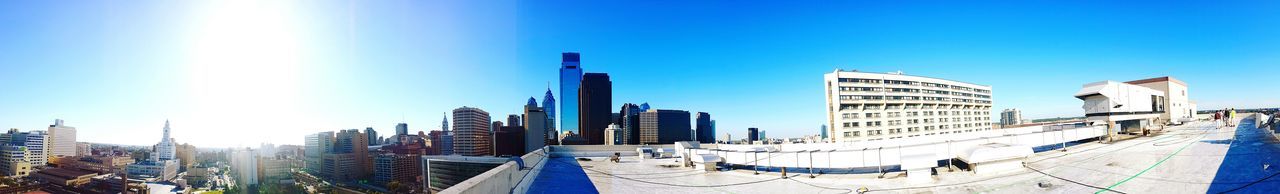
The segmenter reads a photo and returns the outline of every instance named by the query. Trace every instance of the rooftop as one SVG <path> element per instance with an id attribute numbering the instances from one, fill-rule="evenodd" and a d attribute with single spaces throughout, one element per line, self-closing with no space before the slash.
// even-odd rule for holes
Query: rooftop
<path id="1" fill-rule="evenodd" d="M 778 168 L 756 174 L 748 167 L 711 173 L 680 166 L 677 158 L 653 159 L 640 159 L 634 156 L 625 156 L 617 164 L 591 151 L 568 153 L 579 157 L 556 156 L 546 160 L 528 189 L 528 193 L 552 193 L 568 191 L 597 191 L 603 193 L 836 193 L 855 192 L 863 187 L 870 192 L 909 193 L 929 192 L 938 193 L 1075 193 L 1102 192 L 1141 193 L 1215 193 L 1227 191 L 1266 192 L 1280 189 L 1280 179 L 1267 179 L 1280 174 L 1280 169 L 1269 168 L 1270 164 L 1280 164 L 1280 157 L 1269 157 L 1280 151 L 1272 132 L 1254 127 L 1252 118 L 1246 118 L 1237 128 L 1217 127 L 1213 122 L 1198 122 L 1164 129 L 1160 134 L 1108 143 L 1090 142 L 1068 147 L 1066 151 L 1054 150 L 1042 151 L 1026 159 L 1024 169 L 1008 173 L 989 175 L 978 175 L 958 168 L 953 171 L 945 167 L 938 167 L 932 183 L 912 183 L 907 181 L 905 172 L 887 172 L 881 179 L 876 172 L 856 174 L 816 174 L 812 179 L 807 169 L 789 169 L 788 178 L 783 178 Z"/>

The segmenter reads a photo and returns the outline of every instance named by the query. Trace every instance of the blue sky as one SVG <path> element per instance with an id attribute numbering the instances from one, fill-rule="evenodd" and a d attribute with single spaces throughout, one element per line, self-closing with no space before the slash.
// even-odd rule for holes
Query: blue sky
<path id="1" fill-rule="evenodd" d="M 442 114 L 463 105 L 482 108 L 498 119 L 517 112 L 529 96 L 541 97 L 548 83 L 555 87 L 560 52 L 580 51 L 585 71 L 610 73 L 614 86 L 614 108 L 626 102 L 648 102 L 656 108 L 710 112 L 720 131 L 741 138 L 747 127 L 760 127 L 776 138 L 813 134 L 824 121 L 821 75 L 837 68 L 876 72 L 895 71 L 993 86 L 996 109 L 1019 108 L 1030 118 L 1081 115 L 1080 101 L 1070 96 L 1085 83 L 1104 80 L 1122 81 L 1169 75 L 1189 82 L 1191 95 L 1202 109 L 1229 107 L 1275 107 L 1277 92 L 1264 83 L 1280 67 L 1280 6 L 1275 2 L 1138 2 L 1082 1 L 1062 3 L 826 1 L 822 2 L 658 1 L 398 1 L 257 2 L 253 1 L 186 2 L 154 1 L 114 2 L 6 2 L 0 11 L 0 110 L 0 127 L 37 130 L 60 118 L 79 128 L 81 141 L 145 145 L 158 141 L 164 119 L 173 120 L 175 138 L 201 146 L 254 146 L 263 141 L 298 144 L 306 133 L 370 126 L 390 134 L 396 122 L 408 122 L 412 131 L 438 129 Z"/>

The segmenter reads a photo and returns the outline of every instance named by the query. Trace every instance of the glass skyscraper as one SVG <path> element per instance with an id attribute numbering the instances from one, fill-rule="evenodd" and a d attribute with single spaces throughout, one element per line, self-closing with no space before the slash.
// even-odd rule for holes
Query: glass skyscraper
<path id="1" fill-rule="evenodd" d="M 577 134 L 581 134 L 578 130 L 578 93 L 583 72 L 580 66 L 580 58 L 579 53 L 573 52 L 562 53 L 562 66 L 560 69 L 560 79 L 561 107 L 557 110 L 560 110 L 560 131 L 571 131 Z"/>

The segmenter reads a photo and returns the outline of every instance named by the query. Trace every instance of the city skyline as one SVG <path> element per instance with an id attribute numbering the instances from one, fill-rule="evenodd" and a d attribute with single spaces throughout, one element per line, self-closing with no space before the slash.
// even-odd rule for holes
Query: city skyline
<path id="1" fill-rule="evenodd" d="M 396 123 L 409 123 L 409 134 L 439 130 L 440 113 L 464 106 L 480 108 L 494 115 L 521 114 L 529 96 L 541 101 L 549 88 L 561 102 L 577 98 L 558 95 L 562 52 L 580 52 L 583 72 L 608 73 L 613 85 L 612 108 L 628 103 L 651 103 L 654 109 L 673 109 L 714 114 L 718 138 L 727 133 L 741 140 L 748 127 L 770 132 L 770 137 L 795 137 L 818 134 L 814 129 L 825 123 L 821 75 L 839 69 L 882 73 L 902 70 L 908 75 L 978 83 L 993 87 L 994 110 L 1018 108 L 1027 119 L 1083 116 L 1079 103 L 1070 93 L 1087 83 L 1102 80 L 1124 81 L 1171 75 L 1192 84 L 1200 109 L 1280 107 L 1274 90 L 1252 91 L 1234 82 L 1265 81 L 1264 72 L 1278 70 L 1280 59 L 1268 55 L 1279 50 L 1280 16 L 1270 11 L 1278 5 L 1236 4 L 1150 6 L 1130 4 L 1050 6 L 1025 2 L 1020 10 L 997 9 L 1002 5 L 979 2 L 906 7 L 901 4 L 852 2 L 737 5 L 692 1 L 677 7 L 654 1 L 624 6 L 601 2 L 521 4 L 498 2 L 346 2 L 336 3 L 257 2 L 77 3 L 38 2 L 0 8 L 0 29 L 17 29 L 0 32 L 0 51 L 0 90 L 10 94 L 0 97 L 0 129 L 43 130 L 57 118 L 76 128 L 79 142 L 146 145 L 160 138 L 164 120 L 171 120 L 174 140 L 202 147 L 255 147 L 264 142 L 302 145 L 305 134 L 371 127 L 381 134 L 394 134 Z"/>

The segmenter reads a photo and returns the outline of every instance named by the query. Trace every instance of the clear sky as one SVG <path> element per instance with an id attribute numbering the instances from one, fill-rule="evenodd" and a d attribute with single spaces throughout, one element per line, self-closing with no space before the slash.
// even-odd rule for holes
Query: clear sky
<path id="1" fill-rule="evenodd" d="M 437 130 L 444 113 L 463 105 L 482 108 L 498 119 L 518 112 L 529 96 L 541 99 L 549 84 L 555 91 L 560 52 L 582 52 L 582 67 L 588 72 L 609 72 L 613 82 L 615 108 L 626 102 L 647 102 L 656 108 L 709 112 L 717 122 L 719 134 L 730 133 L 739 139 L 748 127 L 760 127 L 772 137 L 793 137 L 815 133 L 824 121 L 821 75 L 837 68 L 876 72 L 895 71 L 993 86 L 996 109 L 1020 108 L 1026 118 L 1081 116 L 1080 101 L 1070 96 L 1085 83 L 1104 80 L 1123 81 L 1169 75 L 1188 82 L 1191 96 L 1201 109 L 1271 107 L 1280 106 L 1279 91 L 1267 83 L 1280 64 L 1280 2 L 1261 1 L 1140 2 L 1078 1 L 1057 4 L 993 2 L 855 1 L 774 2 L 700 1 L 233 1 L 175 1 L 83 2 L 27 1 L 4 2 L 0 14 L 0 127 L 40 131 L 60 117 L 79 130 L 79 141 L 147 145 L 159 141 L 164 120 L 170 119 L 177 142 L 202 146 L 255 146 L 262 141 L 299 145 L 306 133 L 373 126 L 382 134 L 392 133 L 395 123 L 408 122 L 412 131 Z"/>

